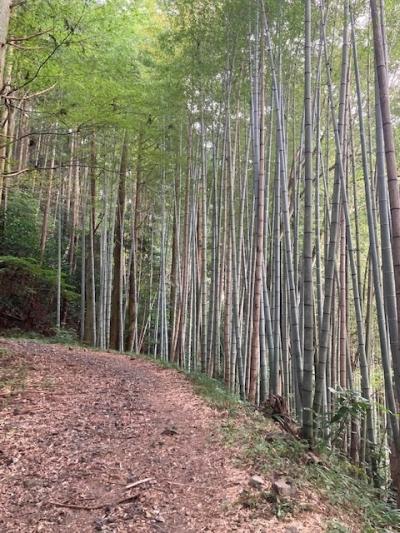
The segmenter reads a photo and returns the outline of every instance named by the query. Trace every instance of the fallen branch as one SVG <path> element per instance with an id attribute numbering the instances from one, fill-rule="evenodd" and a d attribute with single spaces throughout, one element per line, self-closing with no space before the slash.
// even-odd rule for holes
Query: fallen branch
<path id="1" fill-rule="evenodd" d="M 48 503 L 57 507 L 60 507 L 81 510 L 85 510 L 89 511 L 101 509 L 105 507 L 113 507 L 136 500 L 138 497 L 137 493 L 136 495 L 130 496 L 116 501 L 111 503 L 106 503 L 90 506 L 85 506 L 76 504 L 72 504 L 50 501 Z"/>
<path id="2" fill-rule="evenodd" d="M 24 169 L 19 171 L 8 173 L 3 174 L 3 177 L 7 178 L 14 177 L 15 177 L 23 173 L 34 170 L 36 169 L 26 168 Z"/>
<path id="3" fill-rule="evenodd" d="M 186 484 L 177 482 L 173 482 L 173 481 L 166 480 L 167 483 L 173 485 L 186 487 L 190 486 L 190 484 Z"/>
<path id="4" fill-rule="evenodd" d="M 72 509 L 83 510 L 87 510 L 89 511 L 101 509 L 105 507 L 114 507 L 126 503 L 128 503 L 138 498 L 137 494 L 123 498 L 111 503 L 107 503 L 99 504 L 91 506 L 87 506 L 76 504 L 63 503 L 54 501 L 49 501 L 50 504 L 59 507 L 63 507 Z M 126 490 L 136 487 L 152 480 L 154 478 L 147 478 L 135 482 L 130 484 L 125 487 L 125 491 Z"/>
<path id="5" fill-rule="evenodd" d="M 135 487 L 148 482 L 152 481 L 152 478 L 146 478 L 129 484 L 125 487 L 125 490 L 128 490 Z"/>

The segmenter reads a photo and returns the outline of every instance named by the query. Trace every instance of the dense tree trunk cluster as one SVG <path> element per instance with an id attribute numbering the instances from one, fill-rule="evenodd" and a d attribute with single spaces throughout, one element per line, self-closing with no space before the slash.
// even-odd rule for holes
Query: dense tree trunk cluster
<path id="1" fill-rule="evenodd" d="M 346 0 L 334 5 L 308 0 L 290 5 L 252 0 L 238 4 L 232 1 L 214 12 L 208 2 L 176 2 L 169 29 L 176 38 L 176 66 L 170 59 L 140 82 L 137 94 L 129 94 L 130 72 L 125 95 L 109 96 L 105 105 L 100 96 L 98 114 L 83 122 L 64 117 L 68 91 L 43 95 L 40 87 L 30 94 L 20 87 L 21 51 L 6 43 L 12 3 L 3 1 L 0 7 L 0 88 L 1 108 L 0 171 L 2 255 L 19 255 L 7 247 L 7 236 L 19 232 L 9 215 L 10 201 L 18 205 L 21 194 L 31 199 L 36 210 L 30 223 L 37 228 L 39 245 L 29 254 L 58 272 L 59 285 L 64 275 L 81 294 L 80 336 L 83 341 L 102 348 L 146 353 L 177 364 L 188 371 L 201 371 L 222 381 L 230 391 L 259 406 L 271 395 L 284 397 L 306 440 L 338 448 L 366 470 L 377 487 L 391 479 L 400 494 L 400 342 L 400 194 L 397 172 L 396 139 L 391 112 L 390 70 L 383 1 L 370 0 L 370 10 Z M 159 75 L 168 71 L 180 81 L 170 89 L 159 83 Z M 371 52 L 364 50 L 365 38 L 373 40 Z M 56 326 L 62 325 L 59 295 Z M 104 119 L 110 107 L 119 119 Z M 16 23 L 25 15 L 16 6 Z M 132 98 L 133 108 L 123 106 Z"/>

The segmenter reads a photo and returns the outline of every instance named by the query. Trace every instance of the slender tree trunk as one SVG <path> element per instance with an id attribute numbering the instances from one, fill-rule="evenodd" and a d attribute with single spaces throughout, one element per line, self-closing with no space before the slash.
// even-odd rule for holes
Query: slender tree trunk
<path id="1" fill-rule="evenodd" d="M 312 210 L 313 198 L 312 138 L 313 134 L 312 116 L 311 85 L 312 80 L 311 73 L 311 0 L 305 0 L 305 86 L 304 97 L 305 119 L 305 190 L 304 199 L 305 203 L 304 218 L 303 270 L 304 302 L 304 363 L 303 386 L 303 436 L 311 442 L 313 438 L 313 414 L 312 407 L 313 399 L 312 395 L 313 387 L 314 357 L 314 340 L 313 277 L 312 267 L 313 259 L 312 237 L 313 233 L 313 214 Z"/>
<path id="2" fill-rule="evenodd" d="M 332 199 L 327 256 L 325 271 L 325 289 L 323 307 L 323 311 L 319 344 L 319 353 L 316 377 L 314 403 L 314 411 L 321 412 L 323 401 L 324 390 L 326 389 L 326 370 L 328 357 L 329 343 L 329 339 L 331 327 L 331 316 L 333 293 L 333 283 L 335 270 L 338 236 L 340 205 L 340 187 L 339 164 L 339 154 L 336 152 L 335 174 L 334 187 Z M 341 142 L 344 135 L 344 129 L 348 75 L 348 57 L 349 53 L 348 40 L 348 0 L 345 0 L 345 17 L 343 35 L 342 56 L 341 79 L 339 102 L 339 115 L 337 128 Z M 323 46 L 326 47 L 324 26 L 326 21 L 322 19 L 321 24 L 323 28 Z M 328 63 L 327 68 L 331 68 Z"/>
<path id="3" fill-rule="evenodd" d="M 111 302 L 110 347 L 117 350 L 123 351 L 123 341 L 122 336 L 123 328 L 121 312 L 123 304 L 122 292 L 123 276 L 123 244 L 124 226 L 126 177 L 128 166 L 128 135 L 125 131 L 122 149 L 119 177 L 117 203 L 115 217 L 114 244 L 113 257 L 114 269 Z"/>
<path id="4" fill-rule="evenodd" d="M 264 220 L 265 212 L 265 182 L 264 139 L 264 56 L 261 52 L 260 69 L 260 124 L 259 137 L 260 141 L 258 183 L 257 206 L 257 223 L 255 236 L 256 244 L 253 297 L 252 334 L 250 360 L 250 372 L 249 399 L 252 403 L 256 403 L 257 401 L 260 367 L 260 338 L 261 298 L 263 283 L 264 249 L 264 234 L 265 224 Z"/>
<path id="5" fill-rule="evenodd" d="M 375 60 L 379 93 L 379 98 L 382 121 L 382 125 L 386 162 L 386 166 L 391 217 L 392 243 L 392 252 L 396 292 L 397 314 L 398 325 L 397 329 L 399 337 L 400 325 L 400 196 L 397 172 L 397 162 L 396 158 L 394 134 L 390 108 L 388 74 L 387 69 L 384 38 L 382 34 L 381 18 L 383 14 L 379 14 L 378 8 L 376 0 L 370 0 L 371 14 L 374 40 Z M 399 352 L 397 349 L 392 356 L 397 359 L 395 364 L 396 376 L 396 381 L 400 382 L 400 377 L 398 374 L 400 367 Z"/>
<path id="6" fill-rule="evenodd" d="M 2 91 L 4 83 L 4 75 L 6 56 L 7 46 L 7 42 L 9 23 L 11 15 L 11 8 L 12 0 L 2 0 L 0 4 L 0 95 Z"/>
<path id="7" fill-rule="evenodd" d="M 136 173 L 136 189 L 132 228 L 131 235 L 131 266 L 129 282 L 128 317 L 128 336 L 127 343 L 128 351 L 137 351 L 138 337 L 138 308 L 139 304 L 138 297 L 138 288 L 139 290 L 137 275 L 138 249 L 138 237 L 140 216 L 140 212 L 142 185 L 142 175 L 143 153 L 144 134 L 140 131 L 138 143 L 138 151 Z"/>
<path id="8" fill-rule="evenodd" d="M 53 190 L 53 185 L 54 169 L 56 150 L 56 146 L 54 143 L 53 149 L 52 156 L 51 160 L 48 184 L 47 197 L 43 217 L 42 229 L 40 247 L 40 261 L 43 262 L 45 251 L 48 235 L 49 216 L 50 216 L 51 201 Z"/>
<path id="9" fill-rule="evenodd" d="M 97 344 L 96 309 L 96 294 L 95 271 L 95 242 L 96 208 L 96 164 L 97 160 L 96 149 L 96 137 L 94 132 L 91 137 L 90 148 L 90 174 L 89 191 L 90 203 L 89 226 L 89 243 L 86 264 L 86 310 L 85 323 L 84 338 L 86 342 L 93 346 Z M 86 230 L 84 227 L 83 231 L 85 235 Z"/>
<path id="10" fill-rule="evenodd" d="M 173 351 L 174 361 L 183 366 L 185 353 L 186 339 L 186 313 L 188 301 L 189 280 L 190 228 L 190 209 L 191 189 L 192 143 L 192 124 L 189 122 L 188 131 L 188 162 L 186 174 L 185 193 L 184 218 L 183 253 L 182 260 L 182 268 L 181 295 L 179 309 L 179 315 L 176 344 Z"/>

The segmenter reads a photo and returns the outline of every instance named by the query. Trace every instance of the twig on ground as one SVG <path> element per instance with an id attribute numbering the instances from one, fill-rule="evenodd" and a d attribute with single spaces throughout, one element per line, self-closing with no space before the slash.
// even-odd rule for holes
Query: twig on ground
<path id="1" fill-rule="evenodd" d="M 90 506 L 84 506 L 82 505 L 65 503 L 53 501 L 49 501 L 48 503 L 57 507 L 61 507 L 80 510 L 87 510 L 89 511 L 101 509 L 105 507 L 113 507 L 136 500 L 139 496 L 137 494 L 121 499 L 111 503 L 104 503 L 96 505 Z"/>
<path id="2" fill-rule="evenodd" d="M 85 510 L 91 511 L 92 510 L 97 510 L 106 507 L 115 507 L 115 506 L 130 502 L 137 499 L 138 495 L 137 494 L 123 498 L 111 503 L 105 503 L 91 506 L 87 506 L 76 504 L 72 504 L 53 501 L 49 501 L 50 504 L 59 507 L 63 507 L 72 509 Z M 146 479 L 139 480 L 126 486 L 125 490 L 131 489 L 145 483 L 153 480 L 153 478 L 144 478 Z"/>
<path id="3" fill-rule="evenodd" d="M 146 478 L 129 484 L 125 487 L 125 490 L 127 490 L 135 487 L 145 483 L 153 480 L 153 478 Z"/>

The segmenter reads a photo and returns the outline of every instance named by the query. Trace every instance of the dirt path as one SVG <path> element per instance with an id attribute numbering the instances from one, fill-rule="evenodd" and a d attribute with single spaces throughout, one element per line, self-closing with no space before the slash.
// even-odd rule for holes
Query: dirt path
<path id="1" fill-rule="evenodd" d="M 221 444 L 218 429 L 223 415 L 214 411 L 195 395 L 186 379 L 174 371 L 162 369 L 141 359 L 131 360 L 123 356 L 21 341 L 0 340 L 0 350 L 12 356 L 15 365 L 22 360 L 27 367 L 27 377 L 24 391 L 3 402 L 0 428 L 0 532 L 85 532 L 102 531 L 125 532 L 227 532 L 322 531 L 315 522 L 311 528 L 289 529 L 276 523 L 253 521 L 248 513 L 242 512 L 237 504 L 237 496 L 249 480 L 249 472 L 236 469 L 232 459 Z M 128 490 L 127 485 L 149 478 L 151 479 Z"/>

